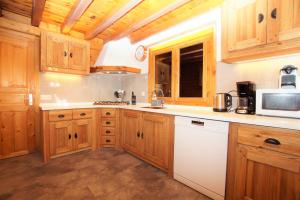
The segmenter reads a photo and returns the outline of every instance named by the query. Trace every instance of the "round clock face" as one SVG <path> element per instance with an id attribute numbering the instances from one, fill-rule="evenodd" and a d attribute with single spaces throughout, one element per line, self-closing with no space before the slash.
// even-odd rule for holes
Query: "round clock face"
<path id="1" fill-rule="evenodd" d="M 135 58 L 139 61 L 144 61 L 146 57 L 146 48 L 143 46 L 141 45 L 137 47 L 135 54 Z"/>

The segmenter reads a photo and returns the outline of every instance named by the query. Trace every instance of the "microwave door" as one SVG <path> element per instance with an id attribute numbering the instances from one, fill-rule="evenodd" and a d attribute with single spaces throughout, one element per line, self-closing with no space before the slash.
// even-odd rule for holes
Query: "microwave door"
<path id="1" fill-rule="evenodd" d="M 263 93 L 262 96 L 262 109 L 265 110 L 269 110 L 288 111 L 300 111 L 300 93 Z"/>

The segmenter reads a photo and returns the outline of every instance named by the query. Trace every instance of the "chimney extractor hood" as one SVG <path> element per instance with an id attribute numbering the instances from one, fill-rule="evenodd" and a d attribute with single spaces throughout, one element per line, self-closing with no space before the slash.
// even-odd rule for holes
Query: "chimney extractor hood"
<path id="1" fill-rule="evenodd" d="M 90 70 L 91 73 L 111 74 L 136 74 L 141 73 L 141 69 L 136 68 L 132 67 L 122 66 L 97 66 L 95 67 L 91 67 Z"/>

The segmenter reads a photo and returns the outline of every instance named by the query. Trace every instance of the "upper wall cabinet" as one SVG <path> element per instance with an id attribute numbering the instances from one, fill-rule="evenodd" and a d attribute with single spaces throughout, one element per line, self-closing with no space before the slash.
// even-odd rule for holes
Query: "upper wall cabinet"
<path id="1" fill-rule="evenodd" d="M 42 32 L 41 39 L 41 70 L 44 71 L 59 72 L 63 73 L 78 74 L 84 75 L 89 74 L 90 66 L 90 43 L 86 41 L 73 38 L 58 34 L 46 32 Z"/>
<path id="2" fill-rule="evenodd" d="M 222 17 L 222 59 L 226 62 L 233 62 L 260 58 L 272 56 L 299 52 L 300 48 L 300 0 L 246 0 L 242 1 L 238 0 L 229 0 L 224 3 Z"/>

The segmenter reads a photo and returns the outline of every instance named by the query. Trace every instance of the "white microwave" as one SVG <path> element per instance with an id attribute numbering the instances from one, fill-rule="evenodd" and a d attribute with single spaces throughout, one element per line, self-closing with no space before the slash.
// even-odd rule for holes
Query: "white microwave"
<path id="1" fill-rule="evenodd" d="M 283 117 L 300 118 L 300 89 L 257 89 L 256 92 L 256 114 L 261 115 L 274 116 Z"/>

